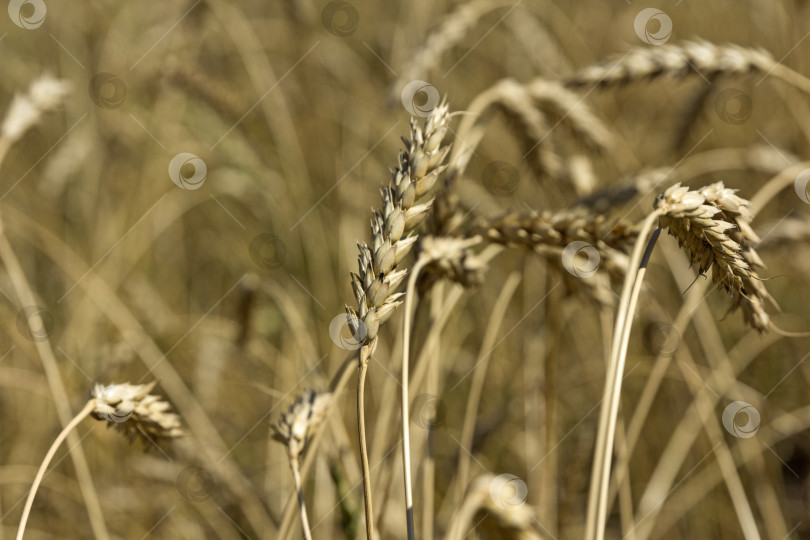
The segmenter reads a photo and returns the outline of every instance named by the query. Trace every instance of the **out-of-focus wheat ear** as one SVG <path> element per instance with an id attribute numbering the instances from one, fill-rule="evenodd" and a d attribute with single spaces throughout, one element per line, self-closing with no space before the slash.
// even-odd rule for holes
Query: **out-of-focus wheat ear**
<path id="1" fill-rule="evenodd" d="M 407 66 L 393 87 L 393 92 L 397 93 L 396 99 L 403 86 L 413 80 L 429 77 L 430 72 L 438 66 L 444 54 L 458 44 L 478 22 L 482 16 L 500 7 L 514 4 L 508 0 L 472 0 L 472 1 L 460 3 L 454 11 L 443 18 L 442 22 L 430 33 L 422 46 L 416 51 L 411 53 Z"/>
<path id="2" fill-rule="evenodd" d="M 476 478 L 471 482 L 463 501 L 451 520 L 446 540 L 461 540 L 466 537 L 471 529 L 480 529 L 482 534 L 486 537 L 514 540 L 542 540 L 544 537 L 538 527 L 537 517 L 531 507 L 526 501 L 527 490 L 524 482 L 514 475 L 508 474 L 495 475 L 486 474 Z"/>
<path id="3" fill-rule="evenodd" d="M 169 411 L 171 405 L 156 395 L 150 394 L 156 382 L 141 385 L 132 385 L 128 383 L 104 385 L 96 384 L 91 394 L 96 406 L 91 414 L 97 420 L 109 422 L 108 426 L 113 426 L 124 433 L 131 441 L 139 437 L 146 442 L 154 443 L 174 439 L 184 435 L 179 416 Z"/>
<path id="4" fill-rule="evenodd" d="M 49 75 L 43 75 L 32 83 L 27 93 L 14 96 L 0 128 L 0 161 L 1 163 L 10 146 L 22 137 L 25 132 L 40 121 L 43 115 L 59 106 L 71 90 L 71 84 L 67 81 L 57 79 Z"/>
<path id="5" fill-rule="evenodd" d="M 332 394 L 327 392 L 318 393 L 308 388 L 298 395 L 295 401 L 273 426 L 273 438 L 286 446 L 290 465 L 293 474 L 298 497 L 300 515 L 305 538 L 311 540 L 311 532 L 308 521 L 303 492 L 299 461 L 300 456 L 304 453 L 308 440 L 325 418 L 332 399 Z"/>
<path id="6" fill-rule="evenodd" d="M 328 410 L 333 394 L 326 392 L 316 392 L 310 389 L 306 389 L 297 396 L 294 402 L 287 411 L 280 416 L 279 420 L 272 425 L 273 433 L 273 439 L 279 441 L 287 447 L 290 459 L 298 459 L 304 452 L 309 438 L 323 421 Z"/>
<path id="7" fill-rule="evenodd" d="M 529 95 L 540 109 L 558 121 L 554 124 L 563 122 L 570 127 L 577 139 L 583 142 L 593 149 L 601 151 L 609 151 L 615 144 L 613 136 L 608 128 L 590 109 L 579 94 L 573 92 L 559 82 L 539 78 L 531 81 L 526 87 Z"/>
<path id="8" fill-rule="evenodd" d="M 606 60 L 579 70 L 564 82 L 571 87 L 592 86 L 607 87 L 666 76 L 679 77 L 698 73 L 704 77 L 709 78 L 719 74 L 733 76 L 743 75 L 753 72 L 766 73 L 772 70 L 776 63 L 770 54 L 763 50 L 752 49 L 730 44 L 718 45 L 702 41 L 685 41 L 679 44 L 666 44 L 658 46 L 634 48 L 622 55 L 616 55 Z"/>
<path id="9" fill-rule="evenodd" d="M 476 254 L 471 248 L 481 243 L 481 237 L 462 238 L 426 236 L 421 239 L 418 252 L 418 258 L 426 260 L 418 286 L 423 290 L 429 290 L 433 283 L 441 279 L 446 279 L 466 287 L 473 287 L 481 284 L 488 264 Z"/>

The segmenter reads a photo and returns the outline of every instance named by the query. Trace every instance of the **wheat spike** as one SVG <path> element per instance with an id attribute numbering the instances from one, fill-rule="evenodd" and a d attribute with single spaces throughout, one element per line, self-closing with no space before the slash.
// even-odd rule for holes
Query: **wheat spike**
<path id="1" fill-rule="evenodd" d="M 393 172 L 391 183 L 382 189 L 382 208 L 374 211 L 371 223 L 371 246 L 359 242 L 358 274 L 351 274 L 352 285 L 358 308 L 346 306 L 351 331 L 359 341 L 369 343 L 375 339 L 380 325 L 388 319 L 402 302 L 404 294 L 395 292 L 408 271 L 396 267 L 412 248 L 417 239 L 414 229 L 426 218 L 433 202 L 432 198 L 417 204 L 430 191 L 445 168 L 444 161 L 451 147 L 440 145 L 448 128 L 449 107 L 443 102 L 428 115 L 423 128 L 412 118 L 410 138 L 403 140 L 406 149 L 399 155 L 399 164 Z"/>
<path id="2" fill-rule="evenodd" d="M 564 82 L 571 87 L 594 86 L 606 87 L 665 76 L 681 77 L 693 72 L 699 73 L 708 78 L 718 74 L 731 75 L 741 75 L 755 71 L 764 73 L 770 71 L 776 63 L 768 52 L 738 46 L 733 44 L 717 45 L 701 40 L 699 41 L 686 41 L 680 44 L 667 44 L 651 47 L 633 48 L 627 53 L 579 70 Z"/>
<path id="3" fill-rule="evenodd" d="M 769 318 L 763 307 L 764 300 L 771 299 L 754 268 L 765 266 L 750 244 L 759 240 L 750 226 L 751 215 L 748 209 L 748 201 L 736 195 L 734 190 L 726 188 L 721 181 L 695 191 L 691 191 L 677 183 L 656 198 L 655 207 L 663 213 L 659 220 L 659 225 L 677 238 L 679 245 L 686 250 L 692 265 L 696 266 L 701 274 L 711 269 L 713 282 L 724 289 L 732 299 L 730 310 L 741 309 L 745 324 L 763 333 L 769 325 Z"/>
<path id="4" fill-rule="evenodd" d="M 179 416 L 169 411 L 170 405 L 158 396 L 148 393 L 155 387 L 156 381 L 142 385 L 132 385 L 128 383 L 104 385 L 96 384 L 90 394 L 96 403 L 91 414 L 95 419 L 109 422 L 124 433 L 131 441 L 139 436 L 148 441 L 170 439 L 180 437 L 184 435 Z"/>
<path id="5" fill-rule="evenodd" d="M 289 408 L 272 427 L 274 431 L 273 438 L 282 443 L 287 447 L 290 459 L 296 459 L 304 452 L 307 442 L 316 429 L 324 420 L 332 398 L 332 393 L 318 393 L 310 389 L 306 389 L 297 396 L 294 402 Z"/>

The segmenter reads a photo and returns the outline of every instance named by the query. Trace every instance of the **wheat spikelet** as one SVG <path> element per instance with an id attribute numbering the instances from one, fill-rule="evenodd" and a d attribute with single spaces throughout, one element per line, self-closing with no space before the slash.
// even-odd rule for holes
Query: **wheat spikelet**
<path id="1" fill-rule="evenodd" d="M 417 239 L 414 229 L 426 218 L 433 202 L 432 198 L 417 204 L 434 186 L 440 173 L 445 169 L 444 161 L 451 147 L 440 145 L 448 127 L 448 106 L 443 101 L 427 118 L 422 129 L 412 118 L 410 139 L 403 139 L 406 149 L 400 154 L 398 167 L 393 171 L 391 183 L 382 189 L 382 208 L 374 211 L 371 223 L 371 246 L 359 242 L 358 273 L 351 273 L 352 288 L 359 308 L 346 307 L 351 331 L 358 340 L 368 344 L 375 339 L 380 325 L 388 319 L 402 302 L 404 294 L 395 292 L 408 271 L 396 267 L 412 248 Z"/>
<path id="2" fill-rule="evenodd" d="M 750 244 L 759 240 L 749 225 L 751 217 L 747 207 L 749 203 L 724 186 L 721 181 L 696 191 L 674 184 L 655 200 L 655 208 L 664 213 L 659 220 L 660 226 L 676 237 L 680 246 L 685 249 L 691 262 L 703 274 L 712 268 L 712 280 L 729 294 L 732 300 L 730 310 L 741 309 L 745 323 L 762 333 L 768 328 L 769 318 L 763 307 L 764 301 L 770 298 L 756 272 L 755 267 L 764 267 L 762 262 Z"/>
<path id="3" fill-rule="evenodd" d="M 180 419 L 176 414 L 169 412 L 170 404 L 164 401 L 158 396 L 148 393 L 155 387 L 156 381 L 142 385 L 132 385 L 128 383 L 106 385 L 96 384 L 90 394 L 94 402 L 94 408 L 91 414 L 95 419 L 107 421 L 121 431 L 132 441 L 139 436 L 148 441 L 170 439 L 183 436 Z"/>
<path id="4" fill-rule="evenodd" d="M 644 79 L 648 80 L 662 76 L 681 77 L 693 72 L 701 73 L 704 77 L 710 78 L 718 74 L 729 75 L 741 75 L 753 72 L 769 72 L 776 63 L 767 51 L 746 48 L 731 44 L 717 45 L 701 40 L 699 41 L 686 41 L 680 44 L 666 44 L 658 46 L 633 48 L 627 53 L 579 70 L 565 82 L 572 87 L 590 86 L 594 85 L 604 87 L 623 84 Z"/>

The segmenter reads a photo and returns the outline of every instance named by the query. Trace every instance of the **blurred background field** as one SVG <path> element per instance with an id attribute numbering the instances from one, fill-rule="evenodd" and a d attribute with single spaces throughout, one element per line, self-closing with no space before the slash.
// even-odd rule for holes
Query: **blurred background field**
<path id="1" fill-rule="evenodd" d="M 293 487 L 284 447 L 271 440 L 270 425 L 304 387 L 326 389 L 350 354 L 330 337 L 330 325 L 352 299 L 349 271 L 356 271 L 357 241 L 368 241 L 370 216 L 410 127 L 401 91 L 412 80 L 428 81 L 459 112 L 498 80 L 564 79 L 580 68 L 644 44 L 633 25 L 644 4 L 594 1 L 342 2 L 200 0 L 143 4 L 103 1 L 68 3 L 21 4 L 23 22 L 47 6 L 41 25 L 26 29 L 7 16 L 0 19 L 0 101 L 4 108 L 44 72 L 71 82 L 73 90 L 59 110 L 47 116 L 11 148 L 0 169 L 0 218 L 37 300 L 32 310 L 18 297 L 6 267 L 0 270 L 0 537 L 12 538 L 35 470 L 61 426 L 28 319 L 36 312 L 44 323 L 73 412 L 84 404 L 94 383 L 158 381 L 158 390 L 182 417 L 188 436 L 167 448 L 132 443 L 93 420 L 78 428 L 108 533 L 113 538 L 275 538 Z M 578 284 L 559 262 L 519 249 L 507 249 L 491 262 L 482 284 L 464 291 L 431 354 L 438 366 L 413 392 L 417 531 L 422 531 L 426 491 L 433 493 L 434 536 L 443 537 L 468 485 L 455 484 L 459 459 L 470 460 L 470 476 L 510 474 L 521 480 L 541 538 L 581 538 L 610 332 L 609 317 L 622 282 L 598 281 L 601 296 Z M 612 506 L 608 538 L 637 537 L 628 526 L 659 466 L 673 468 L 674 482 L 657 505 L 654 539 L 743 537 L 714 453 L 720 440 L 729 449 L 763 538 L 810 538 L 810 420 L 808 340 L 748 330 L 737 312 L 726 315 L 729 299 L 698 277 L 693 288 L 704 287 L 683 334 L 672 329 L 695 275 L 672 237 L 662 236 L 651 263 L 629 351 L 619 430 L 628 429 L 659 357 L 670 357 L 630 460 L 628 477 Z M 614 151 L 602 154 L 582 144 L 562 119 L 547 134 L 566 174 L 543 176 L 524 158 L 535 143 L 503 115 L 494 115 L 466 170 L 452 188 L 466 217 L 459 234 L 480 217 L 568 208 L 580 197 L 659 167 L 694 189 L 721 180 L 749 200 L 779 172 L 810 159 L 810 109 L 806 95 L 759 72 L 740 76 L 663 78 L 606 89 L 582 88 L 578 94 L 616 139 Z M 810 74 L 809 6 L 803 2 L 684 2 L 656 4 L 672 21 L 670 45 L 693 39 L 765 50 L 798 73 Z M 790 185 L 769 201 L 752 223 L 760 236 L 766 286 L 784 313 L 767 308 L 781 329 L 810 331 L 810 202 Z M 397 399 L 403 313 L 383 327 L 367 385 L 367 418 L 382 538 L 404 538 Z M 344 538 L 363 530 L 353 381 L 330 422 L 305 488 L 314 538 Z M 35 502 L 27 538 L 90 538 L 94 533 L 67 446 L 62 446 Z M 679 462 L 671 461 L 672 438 L 704 384 L 710 386 L 715 424 L 732 401 L 751 403 L 762 417 L 754 437 L 704 431 L 699 416 L 680 429 L 695 435 Z M 498 327 L 469 449 L 459 444 L 474 368 L 496 299 L 513 271 L 522 277 Z M 421 345 L 455 284 L 441 283 L 428 292 L 416 311 L 415 342 Z M 648 213 L 658 189 L 617 208 L 616 215 L 634 223 Z M 519 172 L 505 191 L 487 182 L 486 167 L 497 159 Z M 496 538 L 504 535 L 482 512 L 469 537 Z M 180 175 L 200 182 L 181 186 L 171 160 L 183 152 L 197 157 Z M 591 182 L 571 189 L 571 176 L 583 162 Z M 431 445 L 436 477 L 426 485 L 425 444 Z M 719 372 L 729 387 L 712 389 Z"/>

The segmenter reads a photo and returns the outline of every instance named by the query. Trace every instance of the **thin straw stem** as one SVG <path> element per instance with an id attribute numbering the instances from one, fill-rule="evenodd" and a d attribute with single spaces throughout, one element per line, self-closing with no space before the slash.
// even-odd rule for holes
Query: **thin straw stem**
<path id="1" fill-rule="evenodd" d="M 304 500 L 303 493 L 300 471 L 299 462 L 297 456 L 290 459 L 290 464 L 294 478 L 298 500 L 303 531 L 306 540 L 312 540 L 311 532 L 307 517 L 307 513 Z"/>
<path id="2" fill-rule="evenodd" d="M 604 527 L 606 520 L 608 485 L 613 444 L 624 363 L 624 359 L 620 353 L 621 341 L 629 312 L 633 287 L 639 271 L 633 271 L 641 264 L 644 241 L 661 213 L 657 209 L 646 218 L 638 235 L 625 279 L 615 325 L 611 349 L 611 357 L 607 366 L 607 371 L 592 471 L 589 495 L 585 538 L 601 540 L 604 536 Z M 650 246 L 646 252 L 648 259 Z"/>
<path id="3" fill-rule="evenodd" d="M 372 491 L 370 471 L 368 458 L 364 406 L 365 399 L 364 395 L 365 381 L 368 368 L 368 363 L 361 359 L 359 369 L 357 389 L 357 407 L 358 431 L 363 479 L 364 506 L 366 526 L 366 532 L 367 540 L 374 540 L 374 526 L 372 502 Z M 362 358 L 362 351 L 359 353 Z"/>
<path id="4" fill-rule="evenodd" d="M 401 378 L 401 404 L 403 444 L 402 446 L 407 528 L 408 540 L 414 540 L 415 536 L 413 509 L 413 497 L 411 479 L 410 454 L 409 411 L 409 373 L 411 314 L 416 280 L 422 268 L 427 264 L 428 260 L 423 257 L 416 262 L 409 277 L 405 296 L 403 340 L 403 352 Z"/>
<path id="5" fill-rule="evenodd" d="M 28 494 L 17 535 L 15 540 L 22 540 L 34 499 L 48 466 L 55 454 L 58 448 L 70 432 L 85 418 L 94 410 L 96 403 L 96 399 L 90 399 L 84 407 L 63 429 L 52 444 L 41 465 L 34 480 L 32 487 Z"/>

